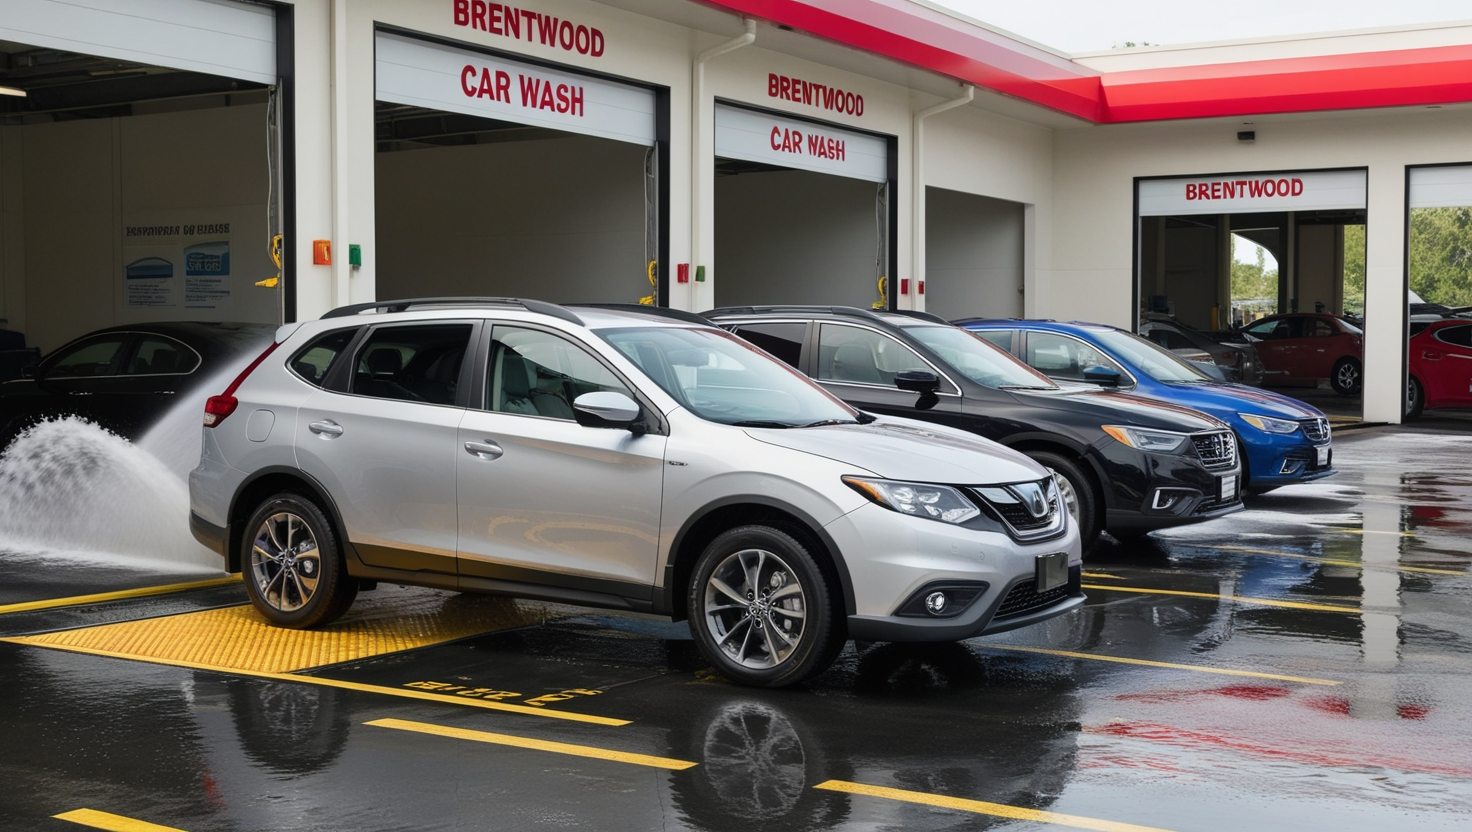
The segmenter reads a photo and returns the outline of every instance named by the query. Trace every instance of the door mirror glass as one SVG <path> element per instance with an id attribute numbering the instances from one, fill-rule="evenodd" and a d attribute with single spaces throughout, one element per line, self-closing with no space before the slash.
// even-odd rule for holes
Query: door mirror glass
<path id="1" fill-rule="evenodd" d="M 924 393 L 937 391 L 940 385 L 940 379 L 933 373 L 928 371 L 912 370 L 906 370 L 895 374 L 894 379 L 895 385 L 902 390 Z"/>
<path id="2" fill-rule="evenodd" d="M 575 399 L 572 406 L 574 416 L 578 424 L 587 427 L 601 427 L 628 428 L 640 418 L 640 406 L 632 399 L 623 393 L 615 391 L 597 391 L 582 394 Z"/>
<path id="3" fill-rule="evenodd" d="M 1082 375 L 1085 382 L 1107 387 L 1118 387 L 1122 376 L 1117 372 L 1104 366 L 1093 366 L 1084 369 Z"/>
<path id="4" fill-rule="evenodd" d="M 35 379 L 39 377 L 39 366 L 35 364 L 32 364 L 21 368 L 21 376 L 24 378 Z"/>

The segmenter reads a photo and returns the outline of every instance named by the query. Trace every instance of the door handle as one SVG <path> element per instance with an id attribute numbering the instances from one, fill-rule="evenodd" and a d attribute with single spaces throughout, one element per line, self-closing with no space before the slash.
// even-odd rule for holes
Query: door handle
<path id="1" fill-rule="evenodd" d="M 482 459 L 493 460 L 500 458 L 504 452 L 502 448 L 496 443 L 489 440 L 485 442 L 469 441 L 464 444 L 465 450 L 469 453 Z"/>
<path id="2" fill-rule="evenodd" d="M 325 438 L 334 438 L 343 434 L 344 430 L 340 425 L 330 420 L 313 421 L 309 425 L 309 430 L 314 433 Z"/>
<path id="3" fill-rule="evenodd" d="M 1431 350 L 1424 350 L 1422 356 L 1423 360 L 1433 361 L 1442 359 L 1442 352 Z"/>

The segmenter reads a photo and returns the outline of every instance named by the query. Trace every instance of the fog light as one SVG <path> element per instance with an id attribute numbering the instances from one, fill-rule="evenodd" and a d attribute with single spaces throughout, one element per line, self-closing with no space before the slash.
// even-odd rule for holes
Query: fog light
<path id="1" fill-rule="evenodd" d="M 1160 488 L 1156 490 L 1150 505 L 1151 509 L 1157 511 L 1168 511 L 1176 508 L 1189 497 L 1195 496 L 1198 492 L 1187 489 Z"/>
<path id="2" fill-rule="evenodd" d="M 948 605 L 948 598 L 944 592 L 931 592 L 925 599 L 925 606 L 927 611 L 933 615 L 943 615 Z"/>

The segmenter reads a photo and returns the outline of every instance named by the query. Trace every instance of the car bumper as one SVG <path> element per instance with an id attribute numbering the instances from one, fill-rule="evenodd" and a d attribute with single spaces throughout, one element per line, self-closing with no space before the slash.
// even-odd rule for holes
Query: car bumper
<path id="1" fill-rule="evenodd" d="M 1300 441 L 1292 443 L 1273 443 L 1247 444 L 1249 483 L 1252 488 L 1274 487 L 1312 481 L 1334 474 L 1332 445 Z M 1329 454 L 1324 466 L 1317 465 L 1319 447 L 1329 447 Z"/>
<path id="2" fill-rule="evenodd" d="M 209 549 L 222 557 L 226 557 L 228 552 L 229 526 L 220 526 L 210 522 L 191 510 L 190 515 L 190 530 L 196 540 Z"/>
<path id="3" fill-rule="evenodd" d="M 1209 470 L 1195 457 L 1178 454 L 1160 454 L 1141 452 L 1112 440 L 1101 452 L 1106 469 L 1114 473 L 1106 511 L 1106 529 L 1113 532 L 1139 533 L 1205 521 L 1242 510 L 1241 492 L 1243 468 L 1239 465 L 1233 469 Z M 1233 495 L 1224 499 L 1221 491 L 1225 477 L 1237 477 L 1237 486 Z"/>
<path id="4" fill-rule="evenodd" d="M 1071 524 L 1061 536 L 1043 542 L 1022 544 L 1004 533 L 954 526 L 926 519 L 903 516 L 876 505 L 866 505 L 832 522 L 825 529 L 843 556 L 854 588 L 855 610 L 848 618 L 849 637 L 864 641 L 953 641 L 1024 626 L 1063 614 L 1083 603 L 1080 585 L 1081 548 L 1077 531 Z M 936 584 L 952 584 L 981 589 L 974 599 L 954 614 L 940 616 L 897 614 L 901 608 Z M 1036 581 L 1039 555 L 1065 553 L 1070 577 L 1064 586 L 1051 590 L 1039 599 L 1026 594 Z M 997 613 L 1009 601 L 1006 614 Z"/>

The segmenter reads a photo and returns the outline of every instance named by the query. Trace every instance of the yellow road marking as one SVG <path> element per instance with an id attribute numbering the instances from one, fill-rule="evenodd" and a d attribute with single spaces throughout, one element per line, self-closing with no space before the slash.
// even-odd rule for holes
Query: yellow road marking
<path id="1" fill-rule="evenodd" d="M 627 720 L 478 699 L 461 698 L 412 689 L 379 686 L 314 676 L 249 670 L 184 661 L 137 657 L 84 647 L 36 643 L 23 638 L 0 638 L 0 642 L 28 645 L 112 658 L 222 673 L 260 679 L 300 683 L 442 703 L 616 727 L 631 724 Z"/>
<path id="2" fill-rule="evenodd" d="M 55 818 L 82 825 L 114 832 L 184 832 L 176 828 L 164 826 L 109 813 L 84 808 L 52 816 Z"/>
<path id="3" fill-rule="evenodd" d="M 831 780 L 818 784 L 813 788 L 888 799 L 1012 819 L 1059 825 L 1102 832 L 1167 832 L 1157 828 L 1047 811 L 1030 809 L 1003 804 L 944 796 L 928 793 L 836 780 Z"/>
<path id="4" fill-rule="evenodd" d="M 693 762 L 587 746 L 541 740 L 525 737 L 457 728 L 413 721 L 385 718 L 363 723 L 368 725 L 454 738 L 619 762 L 671 770 L 686 770 L 698 764 Z"/>
<path id="5" fill-rule="evenodd" d="M 977 648 L 1032 653 L 1086 660 L 1174 669 L 1213 674 L 1266 679 L 1327 686 L 1340 686 L 1342 682 L 1333 680 L 1240 670 L 1209 667 L 1198 665 L 1162 662 L 1158 661 L 1022 646 L 1009 646 L 971 643 Z"/>
<path id="6" fill-rule="evenodd" d="M 126 599 L 151 596 L 226 585 L 240 582 L 240 576 L 238 574 L 225 577 L 189 582 L 138 588 L 85 595 L 17 603 L 0 606 L 0 614 L 12 613 L 97 603 Z"/>
<path id="7" fill-rule="evenodd" d="M 1082 588 L 1099 590 L 1202 598 L 1218 600 L 1229 600 L 1238 603 L 1317 611 L 1327 611 L 1356 614 L 1361 614 L 1360 608 L 1341 605 L 1316 604 L 1239 596 L 1231 596 L 1199 592 L 1090 584 L 1084 584 Z"/>
<path id="8" fill-rule="evenodd" d="M 1467 571 L 1385 564 L 1375 564 L 1358 561 L 1325 558 L 1289 553 L 1276 550 L 1230 545 L 1215 545 L 1210 548 L 1216 549 L 1297 559 L 1332 565 L 1369 569 L 1390 569 L 1407 572 L 1459 576 L 1470 575 Z"/>
<path id="9" fill-rule="evenodd" d="M 1081 572 L 1081 576 L 1085 578 L 1096 579 L 1118 580 L 1122 580 L 1123 578 L 1108 573 L 1098 572 Z"/>

